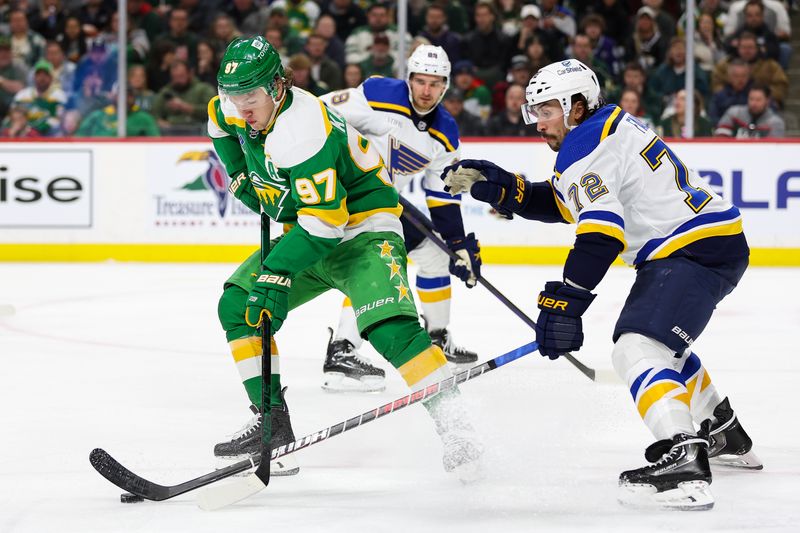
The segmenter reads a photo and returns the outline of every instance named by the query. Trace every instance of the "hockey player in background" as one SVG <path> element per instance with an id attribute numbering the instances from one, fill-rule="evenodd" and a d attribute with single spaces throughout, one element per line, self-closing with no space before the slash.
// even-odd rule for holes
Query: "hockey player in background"
<path id="1" fill-rule="evenodd" d="M 465 160 L 448 168 L 442 177 L 451 193 L 469 191 L 474 198 L 488 203 L 503 214 L 547 222 L 577 223 L 576 240 L 565 263 L 562 280 L 547 282 L 538 299 L 539 314 L 536 331 L 541 354 L 552 359 L 581 347 L 583 340 L 581 317 L 596 296 L 591 291 L 598 285 L 617 255 L 637 269 L 636 279 L 613 332 L 613 367 L 629 388 L 642 420 L 658 441 L 646 449 L 645 458 L 653 464 L 621 473 L 619 500 L 626 505 L 688 509 L 710 509 L 715 502 L 709 488 L 712 478 L 709 462 L 760 470 L 761 463 L 751 450 L 752 443 L 726 398 L 722 399 L 691 345 L 704 330 L 717 304 L 736 287 L 747 266 L 749 254 L 739 210 L 707 187 L 654 132 L 615 105 L 603 106 L 596 74 L 575 59 L 544 66 L 530 79 L 522 112 L 526 123 L 535 125 L 549 147 L 558 153 L 553 177 L 548 181 L 531 183 L 485 160 Z"/>
<path id="2" fill-rule="evenodd" d="M 259 250 L 250 256 L 225 283 L 218 309 L 219 317 L 251 403 L 257 411 L 261 401 L 261 337 L 256 329 L 268 315 L 273 334 L 278 333 L 291 310 L 333 287 L 344 293 L 358 306 L 369 306 L 358 318 L 358 331 L 397 369 L 408 385 L 418 388 L 452 376 L 441 348 L 435 345 L 420 324 L 408 283 L 398 195 L 373 145 L 314 96 L 292 86 L 291 71 L 284 71 L 278 52 L 263 37 L 235 39 L 226 50 L 218 73 L 219 95 L 208 103 L 208 132 L 231 180 L 230 192 L 255 212 L 263 211 L 290 229 L 274 241 L 262 265 Z M 462 407 L 457 389 L 423 402 L 444 444 L 444 467 L 466 481 L 477 475 L 482 449 Z M 272 338 L 271 404 L 273 448 L 295 440 L 281 385 L 278 350 Z M 219 443 L 213 451 L 217 457 L 239 457 L 260 451 L 261 420 L 258 415 L 229 442 Z M 298 466 L 286 463 L 278 474 L 296 474 Z"/>
<path id="3" fill-rule="evenodd" d="M 357 88 L 327 94 L 321 97 L 332 111 L 340 114 L 375 146 L 382 157 L 395 187 L 401 192 L 414 177 L 420 177 L 430 214 L 436 230 L 462 260 L 456 263 L 405 219 L 401 217 L 406 247 L 410 257 L 420 267 L 415 281 L 426 327 L 434 344 L 442 348 L 448 361 L 455 365 L 471 365 L 478 360 L 477 354 L 455 344 L 449 329 L 451 300 L 450 274 L 457 276 L 470 287 L 475 286 L 481 262 L 479 244 L 473 233 L 466 235 L 460 207 L 460 197 L 447 194 L 439 177 L 444 167 L 459 159 L 459 135 L 455 120 L 440 103 L 449 85 L 450 63 L 444 48 L 428 45 L 418 46 L 407 61 L 407 76 L 405 80 L 376 77 L 370 78 Z M 356 322 L 356 316 L 360 310 L 345 299 L 337 332 L 332 332 L 323 369 L 324 377 L 323 388 L 336 391 L 347 390 L 370 391 L 381 390 L 385 387 L 383 372 L 370 364 L 357 353 L 362 341 Z"/>

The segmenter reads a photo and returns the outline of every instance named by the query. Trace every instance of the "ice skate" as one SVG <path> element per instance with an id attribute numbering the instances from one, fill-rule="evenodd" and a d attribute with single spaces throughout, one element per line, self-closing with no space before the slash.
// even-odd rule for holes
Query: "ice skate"
<path id="1" fill-rule="evenodd" d="M 626 471 L 620 474 L 618 500 L 622 505 L 645 509 L 688 510 L 707 510 L 714 507 L 714 499 L 709 487 L 712 477 L 708 461 L 707 442 L 703 436 L 677 434 L 672 439 L 659 441 L 648 447 L 644 457 L 653 464 L 637 469 Z"/>
<path id="2" fill-rule="evenodd" d="M 431 338 L 432 343 L 440 347 L 444 353 L 446 358 L 449 363 L 458 367 L 468 367 L 477 362 L 478 358 L 477 353 L 457 345 L 453 341 L 450 332 L 446 329 L 436 329 L 428 332 Z"/>
<path id="3" fill-rule="evenodd" d="M 752 441 L 741 425 L 735 413 L 731 407 L 727 396 L 720 404 L 716 406 L 713 413 L 716 421 L 711 427 L 709 434 L 709 445 L 708 454 L 710 463 L 715 466 L 722 466 L 742 469 L 759 470 L 764 469 L 761 461 L 752 450 Z"/>
<path id="4" fill-rule="evenodd" d="M 323 367 L 324 375 L 322 389 L 331 392 L 380 392 L 385 390 L 385 371 L 372 365 L 359 354 L 351 342 L 345 339 L 333 340 L 333 330 L 328 327 L 330 335 L 325 361 Z"/>
<path id="5" fill-rule="evenodd" d="M 215 444 L 214 453 L 222 466 L 229 466 L 230 462 L 239 461 L 260 453 L 261 443 L 261 414 L 256 406 L 251 404 L 250 408 L 254 415 L 242 428 L 233 435 L 231 441 Z M 295 440 L 288 409 L 285 399 L 286 387 L 280 392 L 283 403 L 282 407 L 273 407 L 271 411 L 271 421 L 272 437 L 270 443 L 272 449 Z M 288 476 L 298 474 L 299 466 L 294 455 L 289 454 L 271 462 L 270 467 L 270 474 L 274 476 Z"/>
<path id="6" fill-rule="evenodd" d="M 443 465 L 446 472 L 454 474 L 463 483 L 468 484 L 479 480 L 484 477 L 482 462 L 483 446 L 480 439 L 469 420 L 458 393 L 444 393 L 439 397 L 432 400 L 433 404 L 429 410 L 443 444 Z"/>

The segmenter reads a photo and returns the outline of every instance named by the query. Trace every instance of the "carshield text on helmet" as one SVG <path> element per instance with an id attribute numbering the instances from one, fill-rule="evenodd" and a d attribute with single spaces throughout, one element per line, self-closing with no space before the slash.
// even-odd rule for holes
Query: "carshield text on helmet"
<path id="1" fill-rule="evenodd" d="M 542 108 L 541 104 L 554 100 L 558 101 L 563 111 L 565 126 L 569 129 L 573 129 L 568 123 L 568 118 L 572 105 L 572 95 L 581 94 L 586 100 L 589 112 L 595 110 L 601 105 L 600 92 L 600 87 L 594 72 L 581 62 L 574 59 L 564 61 L 553 63 L 542 68 L 532 77 L 526 89 L 526 102 L 521 108 L 523 119 L 527 125 L 535 124 L 540 118 L 539 113 Z"/>

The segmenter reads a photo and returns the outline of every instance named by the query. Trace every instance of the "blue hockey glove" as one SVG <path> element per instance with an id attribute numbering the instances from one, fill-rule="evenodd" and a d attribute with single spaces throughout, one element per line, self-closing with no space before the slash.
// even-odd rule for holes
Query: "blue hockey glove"
<path id="1" fill-rule="evenodd" d="M 581 317 L 596 296 L 587 290 L 570 286 L 558 281 L 546 282 L 544 290 L 538 296 L 538 307 L 540 311 L 536 326 L 536 340 L 539 344 L 540 354 L 553 360 L 571 351 L 576 351 L 582 346 L 584 337 L 582 329 L 582 321 Z"/>
<path id="2" fill-rule="evenodd" d="M 259 276 L 247 299 L 245 317 L 247 324 L 252 327 L 257 327 L 261 325 L 264 313 L 271 319 L 271 334 L 275 334 L 280 328 L 288 315 L 288 294 L 291 288 L 291 278 L 264 271 Z"/>
<path id="3" fill-rule="evenodd" d="M 475 286 L 480 275 L 480 267 L 482 263 L 480 255 L 480 244 L 475 238 L 474 232 L 468 235 L 463 237 L 452 238 L 447 240 L 448 247 L 460 257 L 457 261 L 450 259 L 449 269 L 450 273 L 463 281 L 469 289 Z"/>
<path id="4" fill-rule="evenodd" d="M 509 172 L 491 162 L 483 160 L 472 160 L 466 159 L 445 168 L 442 175 L 445 185 L 445 189 L 453 194 L 465 191 L 469 191 L 473 198 L 490 204 L 498 213 L 507 218 L 512 218 L 514 213 L 518 211 L 527 204 L 525 181 L 522 177 Z"/>

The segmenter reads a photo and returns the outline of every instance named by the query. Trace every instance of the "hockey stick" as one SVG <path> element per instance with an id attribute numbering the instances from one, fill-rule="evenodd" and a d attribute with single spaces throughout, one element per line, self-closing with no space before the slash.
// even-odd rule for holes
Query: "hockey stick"
<path id="1" fill-rule="evenodd" d="M 272 434 L 271 417 L 271 319 L 265 317 L 262 322 L 261 327 L 262 350 L 261 373 L 261 382 L 262 388 L 260 412 L 261 416 L 261 454 L 270 449 L 270 442 Z M 260 223 L 261 229 L 260 267 L 261 271 L 265 271 L 264 264 L 270 250 L 270 218 L 262 209 Z M 254 473 L 265 487 L 269 484 L 270 476 L 270 464 L 260 464 Z"/>
<path id="2" fill-rule="evenodd" d="M 435 229 L 432 222 L 415 206 L 402 196 L 400 196 L 400 202 L 403 207 L 403 216 L 422 233 L 449 256 L 452 260 L 457 261 L 461 259 L 456 253 L 451 250 L 443 240 L 434 233 Z M 497 298 L 510 310 L 531 328 L 535 329 L 536 323 L 489 282 L 483 276 L 479 276 L 476 280 Z M 596 381 L 596 371 L 582 363 L 573 356 L 568 353 L 563 355 L 571 364 L 592 381 Z"/>
<path id="3" fill-rule="evenodd" d="M 535 342 L 531 342 L 488 361 L 458 373 L 451 377 L 371 410 L 308 435 L 271 451 L 271 461 L 323 441 L 360 426 L 372 420 L 385 416 L 402 408 L 450 389 L 455 385 L 478 377 L 536 350 L 539 345 Z M 174 485 L 161 485 L 148 480 L 132 472 L 121 464 L 103 449 L 97 448 L 90 453 L 90 462 L 97 472 L 115 485 L 133 494 L 152 501 L 163 501 L 248 470 L 260 464 L 260 457 L 256 456 L 190 480 Z M 207 502 L 207 509 L 219 508 L 221 499 L 214 494 L 206 500 L 216 499 Z M 259 479 L 250 474 L 246 487 L 259 486 L 251 478 Z M 227 498 L 224 503 L 234 503 Z"/>

